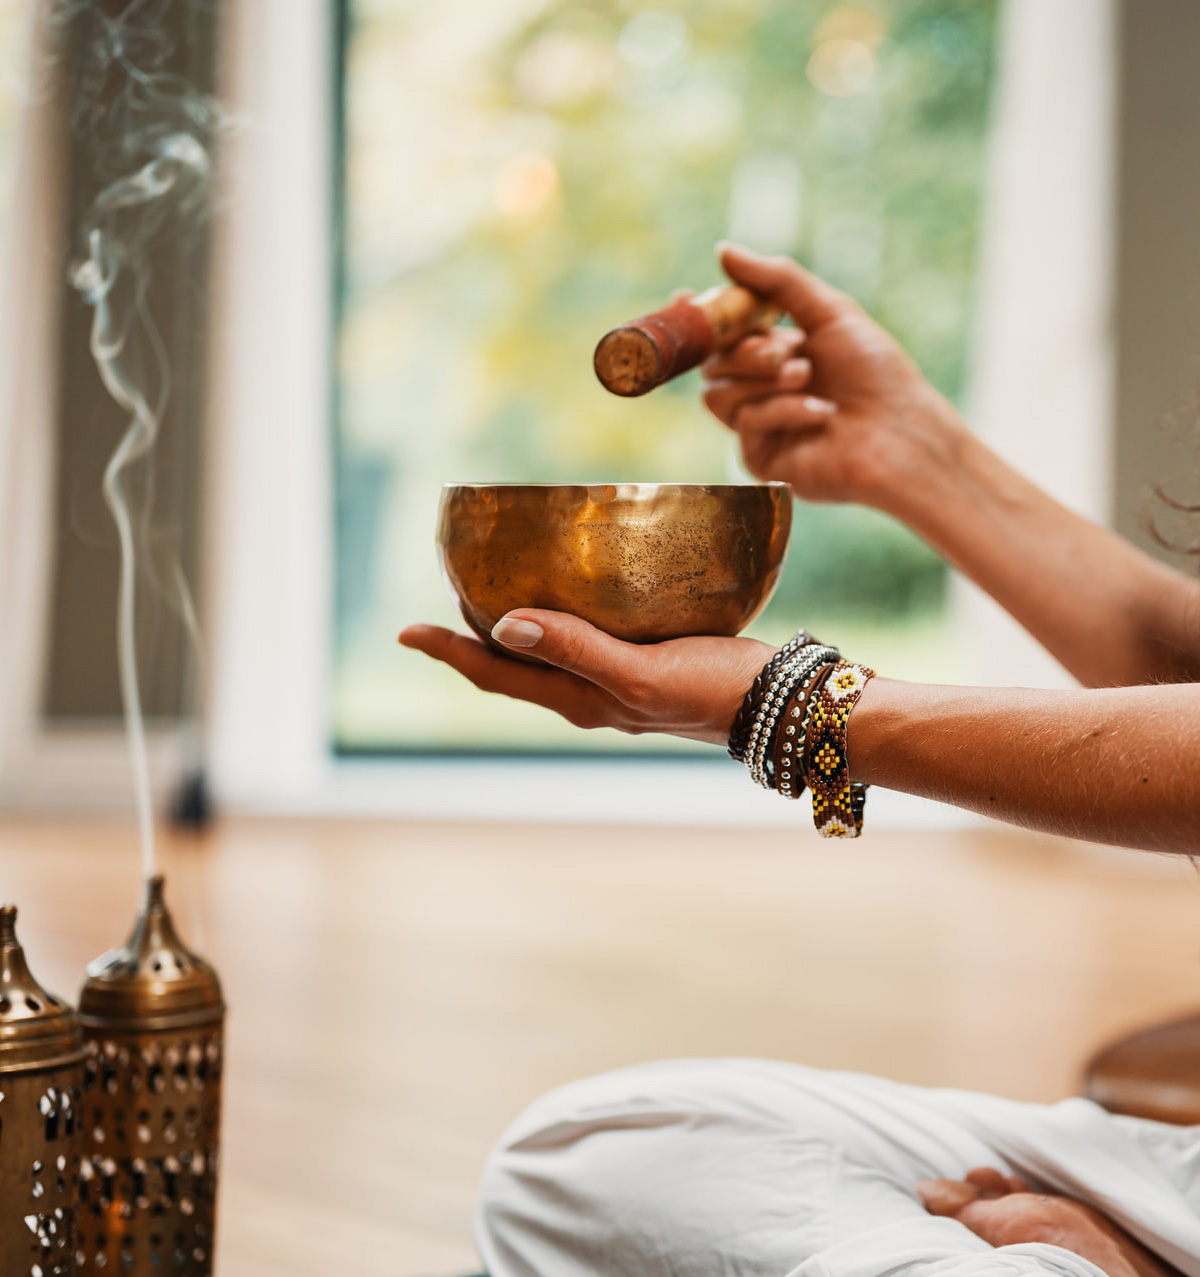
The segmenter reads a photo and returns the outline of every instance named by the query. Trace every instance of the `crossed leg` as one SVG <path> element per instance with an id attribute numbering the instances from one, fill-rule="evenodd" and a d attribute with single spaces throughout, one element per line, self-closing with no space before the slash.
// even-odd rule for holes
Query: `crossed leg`
<path id="1" fill-rule="evenodd" d="M 1179 1277 L 1088 1203 L 1137 1202 L 1129 1217 L 1175 1252 L 1200 1260 L 1200 1212 L 1117 1121 L 1079 1100 L 1048 1108 L 958 1092 L 929 1091 L 857 1075 L 828 1073 L 768 1060 L 690 1060 L 636 1066 L 565 1086 L 538 1101 L 515 1121 L 492 1156 L 482 1184 L 477 1236 L 491 1277 L 861 1277 L 1098 1277 Z M 1200 1166 L 1200 1131 L 1172 1155 L 1189 1183 Z M 1027 1189 L 1069 1185 L 1081 1200 Z M 1186 1270 L 1200 1277 L 1200 1262 Z"/>

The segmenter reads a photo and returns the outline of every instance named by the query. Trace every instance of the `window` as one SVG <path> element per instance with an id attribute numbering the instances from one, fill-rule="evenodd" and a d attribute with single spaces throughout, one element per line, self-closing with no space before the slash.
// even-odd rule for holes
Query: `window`
<path id="1" fill-rule="evenodd" d="M 458 621 L 439 579 L 432 541 L 439 490 L 444 481 L 728 480 L 738 473 L 729 440 L 698 404 L 696 374 L 632 402 L 606 396 L 591 375 L 591 348 L 612 324 L 662 304 L 676 288 L 717 282 L 713 242 L 727 235 L 768 251 L 793 252 L 860 299 L 909 346 L 935 382 L 952 397 L 960 394 L 972 307 L 996 5 L 978 0 L 900 0 L 872 5 L 723 1 L 702 5 L 493 4 L 472 0 L 429 6 L 406 0 L 358 0 L 350 9 L 345 50 L 343 302 L 338 357 L 335 739 L 342 749 L 596 746 L 539 710 L 478 696 L 453 676 L 395 651 L 389 639 L 406 620 Z M 777 640 L 803 622 L 916 677 L 946 663 L 944 568 L 927 549 L 889 521 L 858 509 L 798 506 L 787 574 L 755 631 Z"/>
<path id="2" fill-rule="evenodd" d="M 571 164 L 592 152 L 582 108 L 541 108 L 557 146 L 559 232 L 540 241 L 547 267 L 593 288 L 575 317 L 533 272 L 540 300 L 525 313 L 556 330 L 570 419 L 541 416 L 539 474 L 562 480 L 606 471 L 592 434 L 606 421 L 654 448 L 620 470 L 632 477 L 727 477 L 732 457 L 694 397 L 694 381 L 624 404 L 598 391 L 587 366 L 598 333 L 682 285 L 715 282 L 710 240 L 732 231 L 763 247 L 790 247 L 868 299 L 954 395 L 961 395 L 966 331 L 947 335 L 940 363 L 925 327 L 948 296 L 965 324 L 977 309 L 968 417 L 997 450 L 1089 516 L 1107 518 L 1114 423 L 1113 365 L 1143 366 L 1146 347 L 1186 376 L 1187 327 L 1161 299 L 1188 296 L 1193 242 L 1179 189 L 1190 132 L 1164 150 L 1157 75 L 1129 102 L 1130 60 L 1154 68 L 1142 41 L 1185 57 L 1173 16 L 1117 34 L 1108 0 L 1006 0 L 997 50 L 992 5 L 879 3 L 885 35 L 818 25 L 852 6 L 754 0 L 670 8 L 688 23 L 659 77 L 662 101 L 648 109 L 645 72 L 619 44 L 635 8 L 528 6 L 447 3 L 427 12 L 389 0 L 335 5 L 272 1 L 223 9 L 220 84 L 237 127 L 221 147 L 227 197 L 215 219 L 201 587 L 206 677 L 203 734 L 162 739 L 157 793 L 173 793 L 182 748 L 202 753 L 224 809 L 547 818 L 794 823 L 790 805 L 768 803 L 712 750 L 712 765 L 547 764 L 414 757 L 472 715 L 495 714 L 491 743 L 594 748 L 599 742 L 526 707 L 482 697 L 390 641 L 406 619 L 456 619 L 437 578 L 431 517 L 442 480 L 531 469 L 506 453 L 478 385 L 458 386 L 435 361 L 472 371 L 506 332 L 518 344 L 517 309 L 467 272 L 488 251 L 512 257 L 524 240 L 498 214 L 482 142 L 471 152 L 481 194 L 467 230 L 435 164 L 419 168 L 420 138 L 453 159 L 439 111 L 461 98 L 449 121 L 461 140 L 509 110 L 515 51 L 572 26 L 606 31 L 619 93 L 591 104 L 632 113 L 657 161 L 636 171 L 594 151 L 603 201 L 618 172 L 636 209 L 597 236 L 558 240 L 576 190 Z M 53 235 L 63 200 L 45 162 L 49 114 L 25 111 L 12 202 L 6 393 L 0 436 L 0 600 L 10 623 L 0 640 L 0 797 L 128 807 L 128 756 L 121 729 L 46 733 L 37 710 L 52 527 L 55 300 L 62 288 Z M 892 675 L 1053 686 L 1055 664 L 993 606 L 955 583 L 944 608 L 935 587 L 905 616 L 831 598 L 820 579 L 754 626 L 769 638 L 801 618 Z M 720 67 L 741 98 L 735 132 L 723 141 L 724 182 L 675 200 L 687 154 L 663 139 L 688 66 L 713 79 Z M 854 168 L 868 168 L 884 223 L 881 289 L 869 298 L 819 230 Z M 1123 436 L 1145 462 L 1163 406 L 1193 397 L 1151 372 L 1123 398 Z M 779 191 L 780 151 L 793 156 L 794 246 L 751 220 L 733 176 Z M 818 31 L 834 40 L 850 72 L 874 71 L 857 95 L 818 97 L 807 75 Z M 407 113 L 411 153 L 379 136 L 374 184 L 393 182 L 392 202 L 368 217 L 361 139 Z M 358 542 L 332 521 L 335 457 L 344 515 L 355 469 L 394 467 L 373 508 L 352 502 Z M 1115 188 L 1135 191 L 1155 233 L 1130 242 L 1122 278 L 1137 283 L 1136 297 L 1115 288 L 1115 250 L 1131 236 L 1110 200 Z M 337 448 L 330 445 L 330 279 L 344 275 Z M 4 34 L 14 124 L 28 78 L 27 29 L 15 20 Z M 844 122 L 874 110 L 875 150 L 832 149 L 824 118 Z M 790 80 L 772 96 L 740 65 L 753 47 Z M 823 562 L 813 525 L 793 542 L 792 572 Z M 985 130 L 990 169 L 983 250 L 974 247 Z M 446 222 L 437 253 L 411 231 L 423 200 L 425 226 Z M 402 763 L 331 759 L 334 741 L 346 752 L 407 753 Z M 895 819 L 926 825 L 946 811 L 914 800 Z M 380 62 L 376 108 L 359 73 L 373 47 Z M 347 234 L 330 235 L 330 178 L 338 188 Z M 837 552 L 828 565 L 852 563 L 847 530 L 830 521 Z M 424 383 L 436 374 L 442 386 L 474 397 L 467 413 L 452 392 L 437 400 Z M 341 105 L 348 109 L 336 165 L 327 153 Z M 803 518 L 859 521 L 857 511 L 816 509 Z M 465 334 L 454 349 L 435 339 L 453 319 Z M 439 90 L 454 57 L 472 70 Z M 875 826 L 895 797 L 881 792 L 872 799 Z M 387 297 L 410 326 L 384 323 Z"/>

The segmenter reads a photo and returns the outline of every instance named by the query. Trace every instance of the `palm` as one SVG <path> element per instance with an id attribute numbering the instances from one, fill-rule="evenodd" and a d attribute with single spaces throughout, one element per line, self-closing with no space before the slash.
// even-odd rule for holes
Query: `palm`
<path id="1" fill-rule="evenodd" d="M 411 626 L 402 633 L 400 641 L 452 666 L 479 688 L 545 706 L 581 728 L 608 727 L 634 734 L 660 732 L 713 743 L 725 743 L 741 700 L 774 649 L 754 640 L 730 637 L 697 636 L 641 646 L 618 641 L 573 616 L 521 609 L 520 616 L 537 620 L 547 631 L 538 653 L 547 663 L 516 662 L 477 639 L 432 626 Z"/>

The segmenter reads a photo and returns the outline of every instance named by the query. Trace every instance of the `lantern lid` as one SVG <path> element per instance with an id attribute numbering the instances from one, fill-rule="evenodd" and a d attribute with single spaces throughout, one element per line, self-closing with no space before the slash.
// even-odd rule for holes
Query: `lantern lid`
<path id="1" fill-rule="evenodd" d="M 214 968 L 182 943 L 164 899 L 162 874 L 148 878 L 144 903 L 126 945 L 105 953 L 91 963 L 80 997 L 79 1012 L 81 1023 L 88 1029 L 102 1028 L 147 1030 L 180 1028 L 220 1021 L 224 1011 L 222 992 Z"/>
<path id="2" fill-rule="evenodd" d="M 23 949 L 16 937 L 16 906 L 7 904 L 0 907 L 0 1073 L 58 1068 L 81 1061 L 84 1053 L 80 1023 L 74 1011 L 62 1000 L 42 987 L 29 970 Z"/>

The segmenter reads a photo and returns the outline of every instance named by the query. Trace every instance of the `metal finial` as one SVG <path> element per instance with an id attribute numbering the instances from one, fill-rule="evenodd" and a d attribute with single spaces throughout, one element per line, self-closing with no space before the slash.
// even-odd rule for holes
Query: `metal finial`
<path id="1" fill-rule="evenodd" d="M 159 872 L 147 878 L 146 883 L 146 893 L 144 911 L 156 907 L 161 908 L 165 907 L 164 896 L 164 875 Z"/>
<path id="2" fill-rule="evenodd" d="M 17 937 L 15 927 L 17 908 L 11 904 L 0 906 L 0 1073 L 37 1068 L 53 1068 L 78 1061 L 83 1056 L 79 1022 L 74 1013 L 63 1001 L 44 989 L 30 970 L 24 950 Z"/>
<path id="3" fill-rule="evenodd" d="M 224 1009 L 219 981 L 210 964 L 187 947 L 179 935 L 165 899 L 163 874 L 156 874 L 146 879 L 143 903 L 126 944 L 97 958 L 88 968 L 88 978 L 81 993 L 79 1008 L 84 1025 L 115 1024 L 144 1028 L 149 1024 L 181 1026 L 221 1021 Z"/>
<path id="4" fill-rule="evenodd" d="M 0 907 L 0 947 L 9 947 L 17 944 L 15 925 L 17 916 L 17 907 L 12 904 L 5 904 Z"/>

